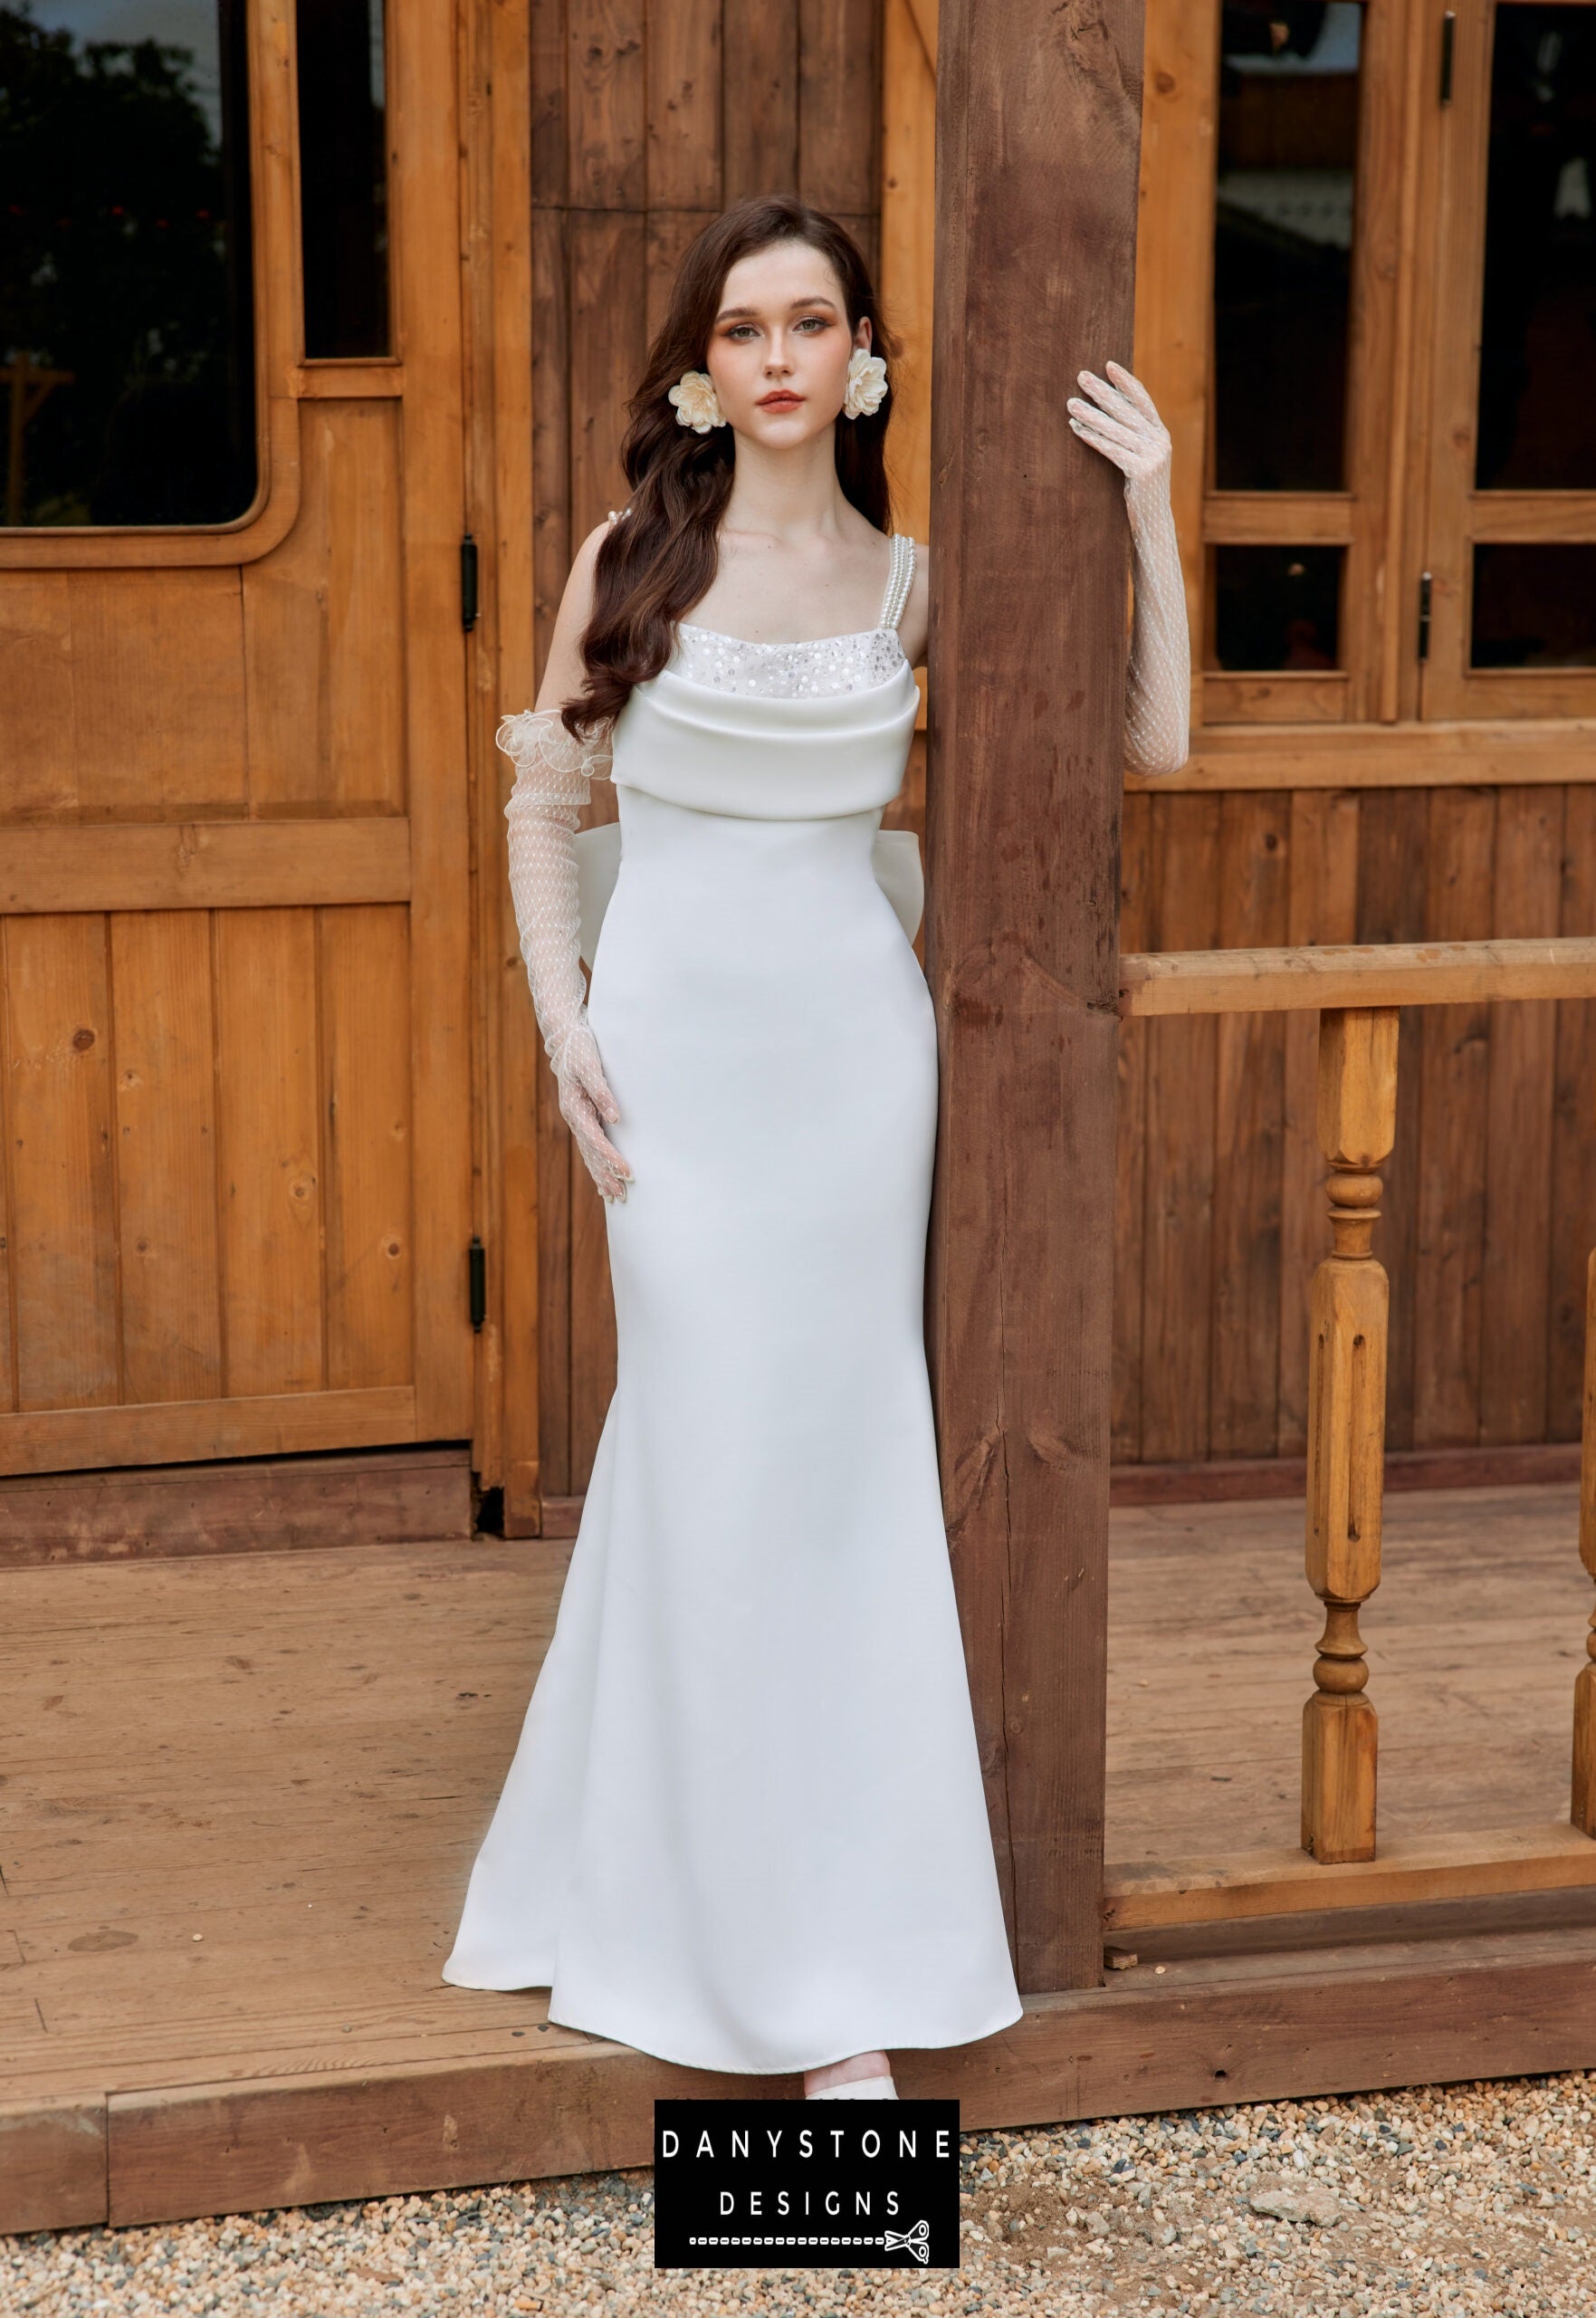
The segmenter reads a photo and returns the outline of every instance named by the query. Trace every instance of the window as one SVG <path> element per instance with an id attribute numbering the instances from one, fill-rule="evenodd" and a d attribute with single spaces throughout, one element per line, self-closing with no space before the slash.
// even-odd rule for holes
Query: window
<path id="1" fill-rule="evenodd" d="M 246 512 L 257 486 L 244 0 L 36 0 L 0 10 L 0 379 L 8 401 L 5 523 L 35 527 L 223 524 Z"/>
<path id="2" fill-rule="evenodd" d="M 310 359 L 381 357 L 389 352 L 384 31 L 381 0 L 301 0 L 297 19 L 301 197 L 305 348 Z"/>
<path id="3" fill-rule="evenodd" d="M 1215 244 L 1214 324 L 1215 486 L 1221 490 L 1337 490 L 1343 483 L 1353 206 L 1362 44 L 1362 8 L 1347 1 L 1227 0 L 1222 14 Z"/>
<path id="4" fill-rule="evenodd" d="M 1160 121 L 1163 147 L 1210 177 L 1212 277 L 1188 291 L 1170 273 L 1148 323 L 1167 335 L 1174 377 L 1185 345 L 1209 347 L 1197 437 L 1206 441 L 1201 640 L 1203 724 L 1410 723 L 1439 720 L 1596 717 L 1596 0 L 1462 0 L 1452 9 L 1393 0 L 1152 0 L 1169 22 L 1159 36 L 1178 64 L 1181 38 L 1206 49 L 1214 79 L 1167 77 L 1190 107 L 1188 126 Z M 1163 232 L 1182 227 L 1165 194 Z"/>

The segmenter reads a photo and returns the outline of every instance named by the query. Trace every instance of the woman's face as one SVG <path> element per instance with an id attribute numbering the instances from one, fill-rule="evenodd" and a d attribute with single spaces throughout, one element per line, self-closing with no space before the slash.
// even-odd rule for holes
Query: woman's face
<path id="1" fill-rule="evenodd" d="M 869 349 L 872 329 L 867 318 L 850 330 L 842 284 L 827 258 L 805 242 L 787 239 L 740 259 L 727 273 L 705 361 L 723 413 L 735 432 L 773 448 L 793 448 L 830 428 L 843 408 L 849 361 L 855 346 Z"/>

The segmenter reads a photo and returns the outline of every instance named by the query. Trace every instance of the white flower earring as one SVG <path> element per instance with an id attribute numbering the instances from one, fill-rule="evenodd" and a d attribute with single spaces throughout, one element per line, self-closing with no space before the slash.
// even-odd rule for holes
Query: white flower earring
<path id="1" fill-rule="evenodd" d="M 849 359 L 844 414 L 851 419 L 875 414 L 888 391 L 884 359 L 861 348 L 855 348 Z"/>
<path id="2" fill-rule="evenodd" d="M 683 373 L 681 380 L 668 390 L 667 398 L 676 408 L 678 424 L 702 434 L 727 423 L 712 381 L 705 372 L 690 369 Z"/>

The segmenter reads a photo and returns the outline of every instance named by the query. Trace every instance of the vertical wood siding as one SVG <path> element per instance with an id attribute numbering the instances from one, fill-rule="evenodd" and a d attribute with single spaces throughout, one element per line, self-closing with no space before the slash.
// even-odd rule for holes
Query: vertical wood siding
<path id="1" fill-rule="evenodd" d="M 1596 1234 L 1596 1006 L 1568 1002 L 1402 1009 L 1397 1145 L 1385 1173 L 1376 1248 L 1391 1277 L 1387 1439 L 1392 1448 L 1468 1446 L 1579 1438 L 1585 1268 Z M 1114 1448 L 1117 1461 L 1303 1454 L 1305 1437 L 1306 1282 L 1330 1239 L 1314 1123 L 1315 1018 L 1241 1017 L 1122 1025 Z M 1121 943 L 1137 951 L 1338 941 L 1392 942 L 1596 934 L 1596 788 L 1486 787 L 1135 796 L 1126 801 Z"/>
<path id="2" fill-rule="evenodd" d="M 879 0 L 675 0 L 650 11 L 639 0 L 531 0 L 535 528 L 531 544 L 540 663 L 575 548 L 625 491 L 616 453 L 650 334 L 661 322 L 676 264 L 692 236 L 727 204 L 748 194 L 795 190 L 845 220 L 874 263 L 879 244 Z M 555 1496 L 584 1489 L 614 1380 L 614 1337 L 602 1204 L 572 1146 L 545 1062 L 539 1063 L 541 1488 Z M 615 799 L 600 785 L 588 819 L 614 818 Z"/>
<path id="3" fill-rule="evenodd" d="M 406 912 L 402 905 L 24 915 L 5 923 L 0 1041 L 5 1134 L 0 1265 L 0 1410 L 88 1409 L 405 1384 L 413 1375 L 410 1058 L 404 1008 L 370 1004 L 372 988 L 403 989 L 408 971 Z"/>

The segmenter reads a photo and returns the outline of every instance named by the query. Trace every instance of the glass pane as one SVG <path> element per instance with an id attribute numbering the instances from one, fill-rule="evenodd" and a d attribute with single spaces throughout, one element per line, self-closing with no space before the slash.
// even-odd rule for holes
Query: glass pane
<path id="1" fill-rule="evenodd" d="M 306 355 L 314 358 L 385 356 L 389 350 L 385 91 L 382 0 L 300 0 L 297 23 L 302 253 Z"/>
<path id="2" fill-rule="evenodd" d="M 29 14 L 0 6 L 0 374 L 8 424 L 5 522 L 35 526 L 221 523 L 244 513 L 256 492 L 244 0 L 33 0 Z"/>
<path id="3" fill-rule="evenodd" d="M 1483 544 L 1475 549 L 1471 658 L 1474 666 L 1535 668 L 1596 667 L 1596 544 Z"/>
<path id="4" fill-rule="evenodd" d="M 1532 489 L 1596 487 L 1596 8 L 1589 5 L 1530 5 L 1497 7 L 1493 58 L 1476 487 Z"/>
<path id="5" fill-rule="evenodd" d="M 1343 550 L 1340 547 L 1287 546 L 1219 546 L 1213 551 L 1217 664 L 1219 669 L 1252 672 L 1294 669 L 1327 670 L 1339 666 L 1339 601 Z"/>
<path id="6" fill-rule="evenodd" d="M 1339 489 L 1343 486 L 1353 184 L 1358 121 L 1362 8 L 1343 0 L 1227 0 L 1223 7 L 1215 262 L 1215 367 L 1216 486 L 1222 490 Z"/>

